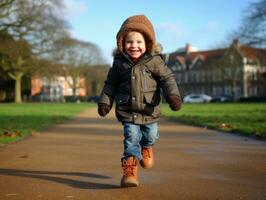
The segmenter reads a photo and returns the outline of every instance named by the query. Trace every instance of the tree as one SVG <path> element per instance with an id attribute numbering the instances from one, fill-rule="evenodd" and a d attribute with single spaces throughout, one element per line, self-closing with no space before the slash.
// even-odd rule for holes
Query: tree
<path id="1" fill-rule="evenodd" d="M 87 68 L 86 75 L 86 80 L 90 88 L 88 88 L 88 93 L 93 96 L 98 96 L 100 93 L 104 83 L 104 81 L 106 78 L 106 76 L 110 67 L 109 65 L 97 65 L 93 66 L 89 67 L 91 68 Z"/>
<path id="2" fill-rule="evenodd" d="M 220 73 L 224 82 L 229 82 L 229 83 L 231 87 L 231 92 L 234 99 L 235 100 L 236 100 L 237 94 L 237 84 L 240 77 L 241 70 L 240 70 L 243 65 L 243 59 L 240 53 L 240 44 L 238 40 L 234 40 L 232 44 L 231 44 L 229 48 L 225 49 L 224 53 L 220 58 L 216 58 L 212 60 L 208 63 L 212 68 L 215 72 L 213 73 L 218 72 L 218 76 Z"/>
<path id="3" fill-rule="evenodd" d="M 266 48 L 266 0 L 257 0 L 256 2 L 252 2 L 249 7 L 246 11 L 247 15 L 244 15 L 243 20 L 238 31 L 236 31 L 231 34 L 231 38 L 239 38 L 241 41 L 241 43 L 252 46 L 260 48 Z"/>
<path id="4" fill-rule="evenodd" d="M 47 53 L 53 51 L 53 43 L 61 37 L 66 34 L 66 28 L 67 30 L 66 22 L 60 16 L 60 8 L 63 6 L 60 0 L 4 0 L 0 2 L 0 23 L 1 55 L 1 66 L 16 83 L 15 90 L 15 102 L 21 102 L 21 78 L 32 69 L 36 63 L 36 55 L 40 58 L 45 58 Z"/>
<path id="5" fill-rule="evenodd" d="M 0 12 L 1 10 L 0 15 L 0 19 L 2 19 L 8 16 L 11 8 L 13 5 L 15 1 L 16 0 L 2 0 L 0 3 Z"/>
<path id="6" fill-rule="evenodd" d="M 3 69 L 9 76 L 11 78 L 15 81 L 15 102 L 17 103 L 21 103 L 21 80 L 22 78 L 29 69 L 32 63 L 31 64 L 32 56 L 31 47 L 27 41 L 22 39 L 20 40 L 16 40 L 6 33 L 0 32 L 0 65 Z"/>
<path id="7" fill-rule="evenodd" d="M 52 46 L 52 43 L 63 35 L 64 35 L 67 29 L 67 24 L 62 17 L 62 11 L 63 5 L 61 0 L 5 0 L 0 2 L 0 31 L 6 31 L 16 39 L 24 39 L 28 41 L 31 45 L 33 49 L 33 54 L 42 54 L 50 50 Z"/>
<path id="8" fill-rule="evenodd" d="M 81 84 L 80 79 L 86 77 L 85 75 L 89 67 L 92 65 L 103 63 L 104 61 L 101 56 L 99 48 L 95 44 L 88 42 L 86 42 L 75 39 L 68 37 L 66 37 L 56 42 L 56 47 L 57 51 L 52 55 L 54 56 L 53 61 L 59 61 L 60 64 L 63 65 L 62 75 L 63 75 L 70 86 L 72 88 L 73 94 L 75 97 L 77 89 L 81 88 L 85 88 L 85 84 Z"/>

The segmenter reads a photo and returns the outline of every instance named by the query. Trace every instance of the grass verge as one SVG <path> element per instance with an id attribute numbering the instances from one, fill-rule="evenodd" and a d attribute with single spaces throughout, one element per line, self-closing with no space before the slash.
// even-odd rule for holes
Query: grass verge
<path id="1" fill-rule="evenodd" d="M 69 119 L 78 113 L 88 108 L 94 107 L 97 104 L 79 103 L 81 104 L 69 103 L 34 103 L 12 104 L 8 104 L 0 103 L 0 144 L 5 144 L 20 140 L 30 135 L 43 130 L 51 125 L 56 124 L 62 123 Z"/>
<path id="2" fill-rule="evenodd" d="M 182 109 L 178 112 L 174 112 L 170 110 L 167 104 L 163 104 L 162 109 L 162 114 L 167 117 L 179 122 L 191 125 L 201 126 L 223 131 L 230 132 L 236 132 L 242 134 L 246 136 L 254 136 L 257 138 L 262 138 L 266 139 L 266 103 L 219 103 L 215 103 L 213 104 L 183 104 Z"/>

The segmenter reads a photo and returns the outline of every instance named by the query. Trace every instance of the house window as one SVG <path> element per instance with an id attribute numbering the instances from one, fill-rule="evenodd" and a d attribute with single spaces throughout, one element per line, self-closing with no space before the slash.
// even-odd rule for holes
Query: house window
<path id="1" fill-rule="evenodd" d="M 226 72 L 227 80 L 229 76 L 230 78 L 232 76 L 232 72 L 230 67 L 228 68 L 226 68 Z"/>
<path id="2" fill-rule="evenodd" d="M 201 88 L 201 93 L 205 93 L 205 89 L 203 85 Z"/>
<path id="3" fill-rule="evenodd" d="M 79 89 L 76 89 L 76 94 L 74 94 L 78 96 L 79 94 Z"/>
<path id="4" fill-rule="evenodd" d="M 213 87 L 213 92 L 212 90 L 213 96 L 217 96 L 218 94 L 217 87 Z"/>
<path id="5" fill-rule="evenodd" d="M 257 74 L 256 70 L 252 72 L 252 80 L 256 81 L 257 79 Z"/>
<path id="6" fill-rule="evenodd" d="M 67 95 L 73 95 L 73 91 L 72 88 L 68 88 L 67 91 Z"/>
<path id="7" fill-rule="evenodd" d="M 202 70 L 201 73 L 201 82 L 205 82 L 205 74 Z"/>
<path id="8" fill-rule="evenodd" d="M 222 94 L 222 88 L 220 87 L 213 87 L 213 96 L 218 96 Z"/>
<path id="9" fill-rule="evenodd" d="M 242 88 L 238 87 L 237 86 L 236 91 L 237 96 L 241 96 L 241 89 Z"/>
<path id="10" fill-rule="evenodd" d="M 222 75 L 220 70 L 216 71 L 214 73 L 214 80 L 217 81 L 221 81 L 222 78 L 221 77 Z"/>
<path id="11" fill-rule="evenodd" d="M 213 78 L 212 80 L 212 71 L 208 71 L 207 73 L 206 71 L 206 80 L 205 78 L 206 82 L 212 82 Z"/>
<path id="12" fill-rule="evenodd" d="M 177 75 L 177 82 L 179 85 L 182 81 L 181 80 L 181 76 L 182 76 L 179 72 Z"/>
<path id="13" fill-rule="evenodd" d="M 253 86 L 251 89 L 251 95 L 253 96 L 257 96 L 258 94 L 258 90 L 257 86 Z"/>
<path id="14" fill-rule="evenodd" d="M 225 94 L 227 95 L 231 95 L 232 93 L 231 87 L 230 86 L 226 86 L 225 89 Z"/>
<path id="15" fill-rule="evenodd" d="M 186 72 L 184 75 L 184 82 L 187 83 L 188 81 L 188 74 Z"/>
<path id="16" fill-rule="evenodd" d="M 73 79 L 71 77 L 67 77 L 67 81 L 71 86 L 73 83 Z"/>
<path id="17" fill-rule="evenodd" d="M 189 84 L 191 82 L 195 82 L 193 80 L 193 76 L 192 72 L 189 72 L 188 75 L 188 80 Z"/>
<path id="18" fill-rule="evenodd" d="M 233 62 L 234 60 L 234 55 L 231 54 L 230 57 L 230 61 Z"/>
<path id="19" fill-rule="evenodd" d="M 217 75 L 216 71 L 213 71 L 212 74 L 212 79 L 215 83 L 217 80 Z"/>
<path id="20" fill-rule="evenodd" d="M 259 65 L 259 64 L 258 60 L 248 59 L 247 62 L 247 64 L 252 65 L 256 65 L 254 66 L 258 65 Z"/>

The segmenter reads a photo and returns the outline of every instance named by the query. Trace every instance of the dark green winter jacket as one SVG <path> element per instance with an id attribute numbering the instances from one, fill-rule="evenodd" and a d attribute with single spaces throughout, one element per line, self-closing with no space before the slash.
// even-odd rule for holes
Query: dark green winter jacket
<path id="1" fill-rule="evenodd" d="M 137 124 L 146 124 L 158 121 L 160 114 L 161 88 L 166 98 L 172 95 L 180 96 L 178 88 L 176 83 L 174 74 L 171 71 L 165 64 L 160 54 L 153 55 L 151 54 L 146 54 L 140 58 L 138 62 L 134 64 L 124 53 L 120 53 L 115 56 L 113 64 L 108 73 L 99 103 L 105 103 L 112 106 L 115 100 L 116 106 L 116 116 L 119 121 L 124 122 L 129 122 Z"/>

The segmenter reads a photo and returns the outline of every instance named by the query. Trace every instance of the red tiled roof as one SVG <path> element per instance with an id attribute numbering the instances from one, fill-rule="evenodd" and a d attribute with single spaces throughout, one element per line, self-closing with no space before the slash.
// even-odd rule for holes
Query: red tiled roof
<path id="1" fill-rule="evenodd" d="M 221 57 L 224 53 L 226 49 L 217 49 L 215 50 L 203 51 L 193 52 L 188 55 L 188 59 L 192 61 L 195 58 L 199 56 L 203 61 L 204 61 L 210 58 L 216 58 Z"/>
<path id="2" fill-rule="evenodd" d="M 185 61 L 192 62 L 196 57 L 200 57 L 202 61 L 206 61 L 209 59 L 217 59 L 221 57 L 228 49 L 229 48 L 225 48 L 221 49 L 217 49 L 204 51 L 198 51 L 189 53 L 188 55 L 184 54 L 184 52 L 174 52 L 169 55 L 169 61 L 168 59 L 169 64 L 178 61 L 179 63 L 184 65 L 187 62 Z M 266 60 L 266 49 L 261 49 L 252 47 L 244 46 L 240 46 L 240 53 L 243 57 L 247 58 L 252 59 Z"/>
<path id="3" fill-rule="evenodd" d="M 262 49 L 256 48 L 245 46 L 241 46 L 240 48 L 240 52 L 242 56 L 250 59 L 257 59 L 261 60 L 262 59 L 266 59 L 266 49 Z"/>

